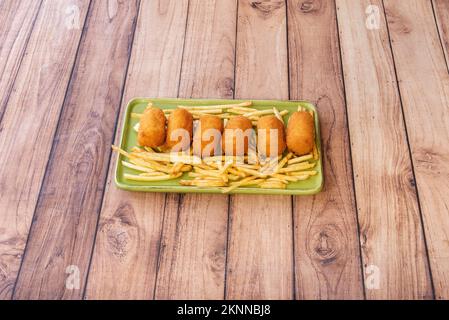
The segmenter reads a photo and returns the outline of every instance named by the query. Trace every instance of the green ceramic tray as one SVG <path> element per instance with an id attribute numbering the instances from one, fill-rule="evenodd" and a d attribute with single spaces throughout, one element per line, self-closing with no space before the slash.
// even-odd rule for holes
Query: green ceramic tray
<path id="1" fill-rule="evenodd" d="M 297 110 L 298 104 L 314 112 L 315 116 L 316 138 L 316 144 L 320 154 L 320 158 L 315 169 L 319 173 L 304 181 L 293 182 L 289 183 L 286 189 L 265 189 L 253 187 L 239 187 L 230 193 L 249 194 L 273 194 L 296 195 L 310 195 L 315 194 L 321 191 L 323 184 L 321 143 L 320 136 L 318 115 L 315 108 L 310 102 L 303 101 L 250 100 L 253 102 L 252 108 L 263 110 L 275 106 L 279 109 L 288 109 L 291 113 Z M 158 99 L 142 98 L 135 98 L 128 103 L 121 133 L 121 139 L 120 144 L 121 148 L 128 151 L 137 144 L 137 134 L 132 128 L 139 120 L 131 117 L 131 113 L 142 113 L 150 100 L 154 105 L 161 108 L 175 108 L 179 105 L 206 105 L 239 103 L 247 100 L 190 99 L 184 99 L 162 98 Z M 121 161 L 126 159 L 120 154 L 116 166 L 115 182 L 117 186 L 122 189 L 133 191 L 156 192 L 185 193 L 221 193 L 221 189 L 216 187 L 205 188 L 201 188 L 179 185 L 178 181 L 182 179 L 189 179 L 186 174 L 177 179 L 167 181 L 145 182 L 134 181 L 124 178 L 124 173 L 129 173 L 136 174 L 137 172 L 132 169 L 122 166 Z M 283 117 L 286 124 L 288 120 L 289 115 Z"/>

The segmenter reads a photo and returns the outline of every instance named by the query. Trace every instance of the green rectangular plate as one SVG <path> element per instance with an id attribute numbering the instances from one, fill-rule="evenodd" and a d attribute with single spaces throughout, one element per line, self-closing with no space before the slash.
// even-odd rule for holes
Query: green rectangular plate
<path id="1" fill-rule="evenodd" d="M 316 143 L 320 156 L 316 168 L 313 169 L 319 173 L 304 181 L 292 182 L 287 185 L 286 189 L 265 189 L 253 187 L 239 187 L 230 193 L 249 194 L 272 194 L 295 195 L 310 195 L 315 194 L 321 191 L 323 184 L 321 143 L 319 125 L 318 115 L 313 104 L 305 101 L 286 101 L 264 100 L 251 100 L 254 104 L 250 107 L 261 110 L 271 108 L 274 106 L 281 110 L 287 109 L 290 113 L 283 118 L 286 124 L 290 114 L 297 110 L 298 104 L 309 110 L 313 111 L 315 115 Z M 122 129 L 121 136 L 120 147 L 125 150 L 129 151 L 132 147 L 137 145 L 137 133 L 133 130 L 133 126 L 140 120 L 131 117 L 131 113 L 142 113 L 146 107 L 149 101 L 153 102 L 154 106 L 166 109 L 171 108 L 175 108 L 179 105 L 207 105 L 230 104 L 237 103 L 250 100 L 188 99 L 179 99 L 161 98 L 157 99 L 143 98 L 135 98 L 128 103 Z M 189 186 L 181 186 L 178 181 L 182 179 L 189 179 L 186 172 L 181 178 L 165 181 L 146 182 L 134 181 L 124 178 L 124 173 L 136 174 L 136 171 L 123 166 L 121 161 L 126 159 L 120 154 L 116 166 L 115 182 L 117 186 L 122 189 L 133 191 L 154 192 L 187 193 L 222 193 L 220 188 L 215 187 L 205 188 L 201 188 Z"/>

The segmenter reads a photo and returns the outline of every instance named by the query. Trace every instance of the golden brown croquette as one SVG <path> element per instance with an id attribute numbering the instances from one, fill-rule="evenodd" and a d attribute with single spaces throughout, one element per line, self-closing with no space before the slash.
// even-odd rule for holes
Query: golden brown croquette
<path id="1" fill-rule="evenodd" d="M 202 115 L 199 120 L 199 122 L 194 134 L 193 139 L 193 153 L 198 156 L 206 156 L 221 155 L 221 135 L 223 131 L 223 122 L 221 118 L 217 116 L 213 115 Z"/>
<path id="2" fill-rule="evenodd" d="M 167 131 L 166 146 L 176 152 L 181 151 L 185 151 L 189 149 L 192 138 L 193 124 L 193 116 L 187 109 L 177 108 L 169 115 L 167 127 Z"/>
<path id="3" fill-rule="evenodd" d="M 162 110 L 158 108 L 154 107 L 150 107 L 145 110 L 141 117 L 140 122 L 138 133 L 138 144 L 141 146 L 153 147 L 157 147 L 163 145 L 165 141 L 166 135 L 166 127 L 165 129 L 166 118 Z"/>
<path id="4" fill-rule="evenodd" d="M 297 155 L 303 155 L 308 153 L 312 151 L 313 149 L 315 137 L 314 118 L 307 112 L 302 111 L 298 111 L 293 113 L 290 117 L 287 127 L 287 146 L 289 150 Z"/>
<path id="5" fill-rule="evenodd" d="M 244 155 L 248 153 L 248 148 L 250 136 L 252 132 L 252 123 L 247 117 L 241 116 L 234 116 L 228 120 L 226 125 L 224 131 L 222 139 L 222 145 L 223 151 L 225 155 L 238 156 Z"/>
<path id="6" fill-rule="evenodd" d="M 257 141 L 258 151 L 261 156 L 268 157 L 272 157 L 277 156 L 282 154 L 286 147 L 285 136 L 285 131 L 284 124 L 276 117 L 272 115 L 268 115 L 260 118 L 257 123 L 258 140 Z"/>

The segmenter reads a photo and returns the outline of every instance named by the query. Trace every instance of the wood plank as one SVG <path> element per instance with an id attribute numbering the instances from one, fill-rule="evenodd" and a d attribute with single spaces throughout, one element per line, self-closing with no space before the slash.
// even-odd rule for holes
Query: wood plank
<path id="1" fill-rule="evenodd" d="M 315 1 L 308 6 L 299 0 L 289 0 L 288 5 L 288 26 L 291 100 L 305 99 L 314 102 L 319 112 L 321 128 L 321 138 L 325 147 L 323 157 L 325 186 L 323 192 L 315 196 L 307 197 L 294 197 L 294 215 L 296 295 L 297 299 L 363 299 L 363 287 L 360 258 L 357 220 L 354 196 L 350 148 L 348 133 L 336 19 L 335 1 Z"/>
<path id="2" fill-rule="evenodd" d="M 400 102 L 382 3 L 378 1 L 337 0 L 337 12 L 341 46 L 352 153 L 364 272 L 367 283 L 366 297 L 370 299 L 420 299 L 433 297 L 420 216 Z M 365 11 L 369 4 L 377 7 L 380 20 L 378 29 L 369 30 L 365 23 L 367 18 Z M 376 283 L 376 277 L 379 281 L 378 290 Z"/>
<path id="3" fill-rule="evenodd" d="M 294 297 L 292 210 L 292 198 L 287 196 L 256 196 L 237 195 L 230 198 L 230 228 L 229 232 L 226 298 L 231 299 L 290 299 Z M 236 62 L 236 97 L 248 99 L 289 99 L 287 53 L 286 10 L 284 1 L 271 1 L 257 2 L 245 0 L 239 1 Z"/>
<path id="4" fill-rule="evenodd" d="M 434 12 L 438 27 L 440 39 L 445 55 L 446 64 L 449 69 L 449 2 L 445 0 L 432 0 Z"/>
<path id="5" fill-rule="evenodd" d="M 127 192 L 119 189 L 113 184 L 116 158 L 113 154 L 96 238 L 94 253 L 87 284 L 86 299 L 152 299 L 154 291 L 165 203 L 165 194 Z M 188 4 L 187 0 L 179 1 L 154 0 L 141 2 L 132 53 L 125 90 L 125 98 L 120 117 L 122 121 L 127 101 L 136 96 L 154 97 L 158 96 L 171 97 L 177 96 L 180 73 Z M 116 137 L 116 144 L 119 140 L 120 131 Z"/>
<path id="6" fill-rule="evenodd" d="M 0 3 L 0 21 L 3 21 L 0 25 L 0 115 L 0 119 L 2 118 L 7 102 L 10 96 L 12 87 L 24 55 L 25 49 L 28 43 L 30 35 L 38 14 L 42 0 L 33 0 L 28 2 L 20 1 L 4 1 Z"/>
<path id="7" fill-rule="evenodd" d="M 5 164 L 0 169 L 0 213 L 0 264 L 1 268 L 0 285 L 0 298 L 10 298 L 18 271 L 49 155 L 61 108 L 73 66 L 89 2 L 85 1 L 62 0 L 60 1 L 44 1 L 34 27 L 1 122 L 0 133 L 0 163 Z M 67 17 L 65 13 L 66 7 L 76 5 L 79 11 L 79 28 L 67 28 L 65 24 Z"/>
<path id="8" fill-rule="evenodd" d="M 80 299 L 82 296 L 96 230 L 97 219 L 101 205 L 111 150 L 110 145 L 113 139 L 117 114 L 119 110 L 122 90 L 128 62 L 138 4 L 138 0 L 125 2 L 103 1 L 94 2 L 88 14 L 85 33 L 81 41 L 79 52 L 60 120 L 47 170 L 36 209 L 26 251 L 14 293 L 14 299 Z M 74 264 L 79 269 L 80 281 L 79 289 L 66 288 L 65 282 L 68 276 L 66 267 Z"/>
<path id="9" fill-rule="evenodd" d="M 172 203 L 165 208 L 165 217 L 156 290 L 156 299 L 223 299 L 224 288 L 228 212 L 228 195 L 185 194 L 179 197 L 179 203 Z M 233 98 L 236 18 L 237 1 L 212 0 L 205 3 L 201 0 L 194 0 L 189 3 L 188 20 L 179 95 L 183 97 L 200 98 Z"/>
<path id="10" fill-rule="evenodd" d="M 426 237 L 436 299 L 449 299 L 449 222 L 448 218 L 449 210 L 449 147 L 447 143 L 449 139 L 449 119 L 447 115 L 449 103 L 449 76 L 434 20 L 431 3 L 423 0 L 414 0 L 407 3 L 388 0 L 384 2 L 392 43 L 392 47 L 395 60 L 401 96 L 409 137 Z"/>

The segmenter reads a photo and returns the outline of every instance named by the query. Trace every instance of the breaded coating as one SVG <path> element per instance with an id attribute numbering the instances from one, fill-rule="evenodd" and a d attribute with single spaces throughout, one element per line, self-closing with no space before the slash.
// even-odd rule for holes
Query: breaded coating
<path id="1" fill-rule="evenodd" d="M 314 119 L 308 112 L 300 111 L 293 113 L 290 117 L 287 127 L 287 146 L 289 150 L 297 155 L 303 155 L 308 153 L 312 151 L 314 146 L 315 136 Z"/>
<path id="2" fill-rule="evenodd" d="M 277 156 L 282 154 L 286 147 L 285 136 L 285 131 L 284 124 L 275 116 L 271 115 L 267 115 L 260 118 L 257 123 L 258 140 L 257 143 L 258 151 L 261 156 L 268 157 L 272 157 Z"/>
<path id="3" fill-rule="evenodd" d="M 221 118 L 217 116 L 213 115 L 201 115 L 199 122 L 194 134 L 193 139 L 193 153 L 198 156 L 206 156 L 221 155 L 221 135 L 223 131 L 223 122 Z"/>
<path id="4" fill-rule="evenodd" d="M 229 119 L 224 130 L 222 141 L 222 148 L 225 155 L 236 156 L 240 156 L 248 154 L 248 148 L 250 137 L 252 133 L 252 123 L 247 117 L 241 116 L 236 116 Z"/>
<path id="5" fill-rule="evenodd" d="M 185 151 L 189 149 L 192 138 L 193 124 L 193 117 L 191 113 L 186 109 L 178 108 L 173 111 L 170 115 L 168 119 L 167 129 L 166 146 L 174 151 L 174 152 Z"/>
<path id="6" fill-rule="evenodd" d="M 138 144 L 141 146 L 153 147 L 157 147 L 163 145 L 165 141 L 166 135 L 166 130 L 165 126 L 166 118 L 162 110 L 158 108 L 154 107 L 150 107 L 145 110 L 140 120 L 140 124 L 138 132 Z"/>

